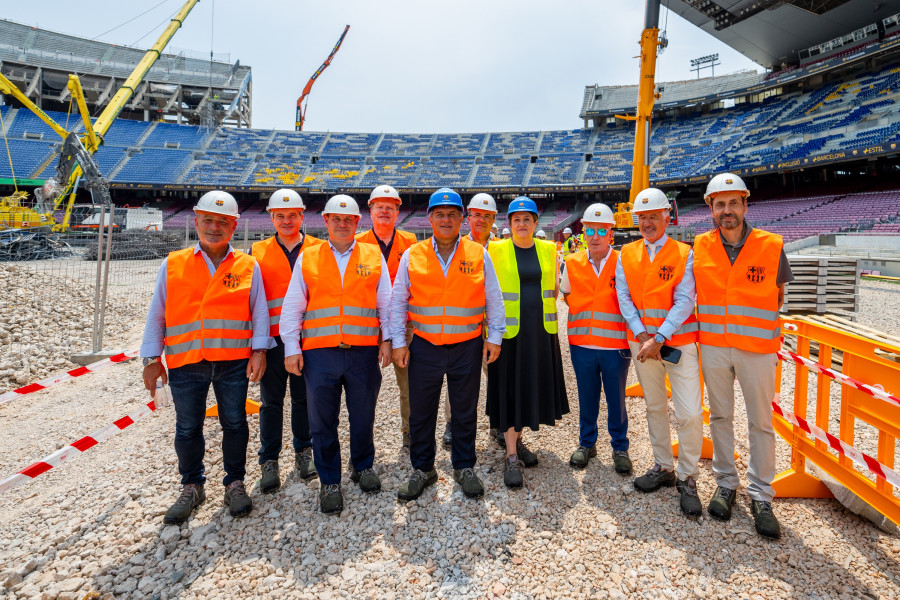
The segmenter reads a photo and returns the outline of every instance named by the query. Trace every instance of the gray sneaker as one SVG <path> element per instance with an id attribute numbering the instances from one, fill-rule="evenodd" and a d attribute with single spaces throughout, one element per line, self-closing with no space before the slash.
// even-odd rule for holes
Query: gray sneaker
<path id="1" fill-rule="evenodd" d="M 343 495 L 339 484 L 331 484 L 327 485 L 321 485 L 319 494 L 320 508 L 322 513 L 327 514 L 340 513 L 343 509 Z"/>
<path id="2" fill-rule="evenodd" d="M 509 488 L 521 488 L 524 484 L 524 477 L 523 472 L 525 465 L 516 455 L 509 455 L 504 462 L 504 484 Z"/>
<path id="3" fill-rule="evenodd" d="M 714 518 L 721 521 L 729 521 L 732 515 L 732 508 L 736 500 L 736 490 L 729 489 L 721 486 L 718 486 L 708 505 L 707 509 L 710 515 Z"/>
<path id="4" fill-rule="evenodd" d="M 226 487 L 224 497 L 224 505 L 228 507 L 229 513 L 232 517 L 242 517 L 248 515 L 252 510 L 252 501 L 246 491 L 243 481 L 238 480 L 231 483 Z"/>
<path id="5" fill-rule="evenodd" d="M 203 484 L 187 484 L 183 486 L 182 491 L 179 497 L 175 502 L 167 511 L 164 517 L 164 524 L 169 525 L 178 525 L 186 521 L 190 516 L 193 510 L 205 501 L 205 494 Z"/>
<path id="6" fill-rule="evenodd" d="M 589 447 L 579 446 L 573 453 L 570 458 L 569 464 L 573 467 L 583 469 L 587 467 L 592 457 L 593 459 L 597 455 L 595 447 Z"/>
<path id="7" fill-rule="evenodd" d="M 411 475 L 408 481 L 399 488 L 397 495 L 399 500 L 404 501 L 415 500 L 422 494 L 427 487 L 436 483 L 438 478 L 436 471 L 433 469 L 427 473 L 420 470 L 416 469 Z"/>
<path id="8" fill-rule="evenodd" d="M 620 451 L 614 450 L 612 453 L 614 468 L 615 472 L 622 475 L 627 475 L 632 473 L 633 467 L 628 451 Z"/>
<path id="9" fill-rule="evenodd" d="M 350 477 L 353 482 L 358 483 L 360 488 L 363 492 L 370 493 L 381 491 L 381 483 L 379 477 L 372 468 L 365 469 L 361 471 L 357 471 L 351 463 L 350 468 Z"/>
<path id="10" fill-rule="evenodd" d="M 261 467 L 262 476 L 259 483 L 260 491 L 265 494 L 274 493 L 281 487 L 281 483 L 279 473 L 279 465 L 277 460 L 268 460 Z"/>
<path id="11" fill-rule="evenodd" d="M 468 498 L 478 498 L 484 495 L 484 487 L 472 468 L 465 468 L 458 470 L 454 470 L 453 474 L 454 480 L 460 484 L 463 492 Z"/>
<path id="12" fill-rule="evenodd" d="M 646 474 L 635 479 L 633 483 L 635 489 L 647 493 L 655 491 L 663 486 L 670 487 L 674 485 L 677 479 L 674 472 L 663 469 L 656 463 L 653 468 L 648 470 Z"/>
<path id="13" fill-rule="evenodd" d="M 306 480 L 314 478 L 318 476 L 314 461 L 312 447 L 308 447 L 295 454 L 295 467 L 302 479 Z"/>
<path id="14" fill-rule="evenodd" d="M 676 480 L 676 486 L 680 494 L 680 508 L 683 514 L 694 520 L 702 515 L 702 505 L 697 492 L 696 482 L 693 477 L 689 476 L 682 480 Z"/>

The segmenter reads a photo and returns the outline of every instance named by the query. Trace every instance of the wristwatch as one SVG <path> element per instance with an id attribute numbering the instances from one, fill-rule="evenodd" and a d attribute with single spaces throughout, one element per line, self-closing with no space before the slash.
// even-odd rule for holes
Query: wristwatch
<path id="1" fill-rule="evenodd" d="M 158 356 L 156 357 L 145 357 L 142 359 L 142 363 L 145 368 L 151 364 L 158 362 L 160 357 Z"/>
<path id="2" fill-rule="evenodd" d="M 654 340 L 659 344 L 663 344 L 667 341 L 665 337 L 658 333 L 657 332 L 654 336 Z"/>

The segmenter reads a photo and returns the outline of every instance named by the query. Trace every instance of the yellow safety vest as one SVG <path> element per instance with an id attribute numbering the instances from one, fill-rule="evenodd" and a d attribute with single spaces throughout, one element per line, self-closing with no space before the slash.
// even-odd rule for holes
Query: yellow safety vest
<path id="1" fill-rule="evenodd" d="M 513 241 L 509 239 L 490 243 L 488 250 L 499 281 L 504 302 L 506 319 L 506 332 L 503 339 L 513 339 L 519 331 L 520 307 L 520 283 Z M 543 310 L 544 315 L 543 320 L 545 331 L 552 334 L 558 333 L 556 294 L 556 266 L 557 256 L 555 243 L 542 240 L 534 240 L 542 274 L 541 283 Z"/>

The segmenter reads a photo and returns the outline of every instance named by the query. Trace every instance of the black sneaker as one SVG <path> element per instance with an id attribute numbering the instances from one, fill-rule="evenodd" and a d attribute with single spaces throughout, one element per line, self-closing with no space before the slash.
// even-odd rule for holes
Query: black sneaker
<path id="1" fill-rule="evenodd" d="M 612 455 L 615 472 L 621 475 L 628 475 L 632 473 L 633 467 L 628 451 L 613 450 Z"/>
<path id="2" fill-rule="evenodd" d="M 595 458 L 597 454 L 595 447 L 589 447 L 579 446 L 572 454 L 569 462 L 570 466 L 581 469 L 587 468 L 591 458 Z"/>
<path id="3" fill-rule="evenodd" d="M 729 521 L 732 515 L 732 508 L 736 500 L 736 491 L 720 486 L 716 490 L 708 505 L 707 510 L 711 517 L 721 521 Z"/>
<path id="4" fill-rule="evenodd" d="M 225 490 L 224 499 L 224 504 L 229 508 L 229 514 L 233 517 L 240 517 L 248 515 L 252 510 L 252 501 L 246 491 L 243 481 L 237 480 L 228 485 Z"/>
<path id="5" fill-rule="evenodd" d="M 433 469 L 427 473 L 420 470 L 416 469 L 411 475 L 408 481 L 401 486 L 398 490 L 398 499 L 402 501 L 414 500 L 420 496 L 428 486 L 433 485 L 438 479 L 436 471 Z"/>
<path id="6" fill-rule="evenodd" d="M 340 513 L 343 509 L 343 495 L 339 484 L 329 484 L 320 486 L 319 498 L 320 504 L 320 509 L 322 513 L 327 514 Z"/>
<path id="7" fill-rule="evenodd" d="M 484 487 L 472 468 L 463 468 L 465 469 L 454 470 L 453 474 L 454 480 L 460 484 L 463 492 L 468 498 L 478 498 L 484 495 Z"/>
<path id="8" fill-rule="evenodd" d="M 510 488 L 519 488 L 523 486 L 524 480 L 523 469 L 525 465 L 516 455 L 509 455 L 504 462 L 504 484 Z"/>
<path id="9" fill-rule="evenodd" d="M 302 479 L 306 480 L 314 478 L 318 476 L 314 461 L 312 447 L 308 447 L 295 454 L 295 467 Z"/>
<path id="10" fill-rule="evenodd" d="M 178 525 L 186 521 L 190 516 L 193 510 L 205 501 L 205 494 L 203 484 L 187 484 L 183 486 L 182 491 L 179 497 L 175 502 L 167 511 L 164 517 L 164 524 L 169 525 Z"/>
<path id="11" fill-rule="evenodd" d="M 379 477 L 372 468 L 365 469 L 361 471 L 357 471 L 351 463 L 350 468 L 350 477 L 353 482 L 358 483 L 360 488 L 363 492 L 370 493 L 381 491 L 381 483 Z"/>
<path id="12" fill-rule="evenodd" d="M 696 483 L 693 477 L 689 476 L 684 480 L 676 480 L 676 486 L 680 494 L 680 510 L 687 516 L 691 518 L 699 518 L 702 514 L 702 505 L 697 493 Z"/>
<path id="13" fill-rule="evenodd" d="M 526 447 L 521 438 L 519 438 L 516 443 L 516 454 L 523 463 L 525 467 L 532 467 L 537 466 L 539 462 L 536 454 Z"/>
<path id="14" fill-rule="evenodd" d="M 444 447 L 450 449 L 452 446 L 452 435 L 451 426 L 449 422 L 445 425 L 445 430 L 442 437 L 442 443 Z"/>
<path id="15" fill-rule="evenodd" d="M 503 433 L 497 429 L 491 427 L 489 434 L 491 438 L 495 440 L 498 446 L 502 449 L 506 450 L 506 445 L 505 438 Z"/>
<path id="16" fill-rule="evenodd" d="M 652 492 L 664 486 L 669 487 L 675 485 L 676 479 L 675 472 L 662 469 L 657 463 L 652 469 L 648 470 L 646 474 L 635 479 L 633 483 L 634 487 L 639 491 L 646 492 Z"/>
<path id="17" fill-rule="evenodd" d="M 766 501 L 751 500 L 751 511 L 753 515 L 755 528 L 758 533 L 765 537 L 776 540 L 780 538 L 781 534 L 781 527 L 773 511 L 771 503 Z"/>
<path id="18" fill-rule="evenodd" d="M 262 475 L 259 484 L 260 492 L 267 494 L 276 492 L 281 487 L 278 460 L 268 460 L 261 467 Z"/>

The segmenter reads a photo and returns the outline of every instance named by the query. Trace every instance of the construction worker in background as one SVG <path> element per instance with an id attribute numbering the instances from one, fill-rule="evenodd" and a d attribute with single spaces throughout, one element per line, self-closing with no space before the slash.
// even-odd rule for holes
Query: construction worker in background
<path id="1" fill-rule="evenodd" d="M 379 185 L 371 191 L 368 203 L 372 224 L 371 230 L 357 234 L 356 239 L 361 242 L 378 245 L 387 264 L 391 283 L 393 283 L 403 253 L 417 241 L 415 234 L 395 229 L 402 201 L 397 190 L 390 185 Z M 398 367 L 395 363 L 394 369 L 400 395 L 401 437 L 402 447 L 409 448 L 409 391 L 407 369 Z M 412 337 L 412 326 L 407 322 L 406 339 L 408 344 Z"/>
<path id="2" fill-rule="evenodd" d="M 535 235 L 536 238 L 542 240 L 546 240 L 547 236 L 544 230 L 538 230 Z"/>
<path id="3" fill-rule="evenodd" d="M 628 342 L 646 402 L 648 427 L 655 464 L 646 474 L 634 480 L 634 487 L 643 492 L 652 492 L 663 486 L 676 485 L 680 495 L 680 509 L 687 517 L 696 518 L 702 514 L 702 506 L 697 494 L 696 481 L 702 444 L 702 415 L 697 338 L 698 326 L 694 314 L 695 288 L 692 270 L 693 254 L 689 246 L 667 237 L 666 229 L 670 221 L 670 203 L 663 192 L 655 188 L 649 188 L 636 195 L 633 212 L 637 215 L 642 239 L 625 245 L 620 252 L 616 272 L 616 288 L 621 313 L 628 326 Z M 676 477 L 667 406 L 666 375 L 669 379 L 674 410 L 678 425 L 679 457 Z M 680 352 L 680 359 L 673 353 L 673 347 Z"/>
<path id="4" fill-rule="evenodd" d="M 302 251 L 323 241 L 300 232 L 304 217 L 305 206 L 300 195 L 295 190 L 279 189 L 270 196 L 267 208 L 277 235 L 253 244 L 251 253 L 260 267 L 269 309 L 270 333 L 275 343 L 267 352 L 267 369 L 260 382 L 261 407 L 259 412 L 260 446 L 257 457 L 261 466 L 260 492 L 273 493 L 281 487 L 278 461 L 282 447 L 285 393 L 289 385 L 291 398 L 290 412 L 292 439 L 295 454 L 294 465 L 303 480 L 317 476 L 312 454 L 312 443 L 308 419 L 306 386 L 302 377 L 288 373 L 284 366 L 284 345 L 279 329 L 282 306 L 294 266 Z"/>
<path id="5" fill-rule="evenodd" d="M 505 227 L 502 231 L 501 238 L 505 240 L 506 239 L 510 239 L 511 236 L 510 229 Z"/>
<path id="6" fill-rule="evenodd" d="M 569 254 L 575 251 L 574 242 L 572 236 L 573 232 L 570 227 L 565 227 L 563 231 L 562 250 L 564 259 Z"/>
<path id="7" fill-rule="evenodd" d="M 223 500 L 234 518 L 251 513 L 252 503 L 243 483 L 249 434 L 246 412 L 247 383 L 259 381 L 266 368 L 266 351 L 269 344 L 269 316 L 260 268 L 252 257 L 233 249 L 229 242 L 235 232 L 239 216 L 237 202 L 230 194 L 218 190 L 205 193 L 194 208 L 194 223 L 200 241 L 195 246 L 170 253 L 160 267 L 146 322 L 140 353 L 143 359 L 143 380 L 146 388 L 155 394 L 157 378 L 170 384 L 175 412 L 175 446 L 182 486 L 181 495 L 165 514 L 164 524 L 180 524 L 187 520 L 194 509 L 205 500 L 204 454 L 205 444 L 203 430 L 209 386 L 213 386 L 221 426 L 225 492 Z M 164 349 L 169 373 L 159 360 Z"/>
<path id="8" fill-rule="evenodd" d="M 463 205 L 459 193 L 443 187 L 431 195 L 428 206 L 428 216 L 434 236 L 412 246 L 403 256 L 394 285 L 391 303 L 392 333 L 395 344 L 393 359 L 402 367 L 409 366 L 410 396 L 410 459 L 414 472 L 398 491 L 398 498 L 404 501 L 417 499 L 426 487 L 438 481 L 435 469 L 435 427 L 443 380 L 446 375 L 452 414 L 452 451 L 453 476 L 467 497 L 480 497 L 485 489 L 473 470 L 476 461 L 475 444 L 477 412 L 482 360 L 489 363 L 497 359 L 505 326 L 504 306 L 499 284 L 486 248 L 459 235 L 463 217 Z M 406 320 L 413 321 L 414 337 L 408 348 L 402 336 Z M 483 320 L 486 311 L 489 334 L 486 341 L 482 338 Z"/>
<path id="9" fill-rule="evenodd" d="M 697 314 L 703 377 L 709 393 L 710 425 L 714 452 L 712 465 L 718 486 L 708 506 L 709 515 L 719 520 L 729 521 L 740 481 L 734 460 L 734 380 L 739 382 L 747 413 L 750 455 L 748 473 L 748 490 L 756 531 L 763 536 L 776 539 L 780 537 L 780 526 L 771 505 L 775 493 L 771 484 L 775 475 L 775 436 L 772 423 L 777 353 L 781 345 L 779 311 L 784 299 L 784 285 L 794 279 L 783 246 L 782 237 L 753 227 L 746 221 L 748 190 L 741 178 L 729 172 L 715 176 L 709 183 L 705 196 L 716 229 L 696 237 L 694 244 L 694 273 L 697 291 Z"/>
<path id="10" fill-rule="evenodd" d="M 493 239 L 497 239 L 499 236 L 499 232 L 498 227 L 495 223 L 491 228 L 490 238 Z"/>
<path id="11" fill-rule="evenodd" d="M 374 429 L 375 407 L 382 379 L 381 370 L 389 364 L 391 357 L 389 317 L 391 288 L 387 264 L 378 246 L 359 242 L 354 238 L 360 217 L 359 208 L 354 198 L 337 194 L 328 200 L 322 213 L 328 232 L 328 242 L 306 249 L 298 260 L 285 298 L 281 320 L 281 332 L 285 345 L 285 369 L 298 376 L 303 372 L 307 387 L 309 415 L 314 449 L 314 458 L 321 485 L 319 494 L 320 510 L 324 513 L 337 513 L 343 510 L 343 496 L 340 485 L 342 468 L 338 431 L 341 397 L 345 393 L 350 435 L 350 477 L 363 492 L 372 493 L 381 490 L 381 482 L 374 470 Z"/>
<path id="12" fill-rule="evenodd" d="M 629 454 L 628 421 L 625 397 L 626 381 L 631 355 L 627 342 L 625 321 L 620 312 L 615 282 L 618 253 L 611 247 L 615 217 L 611 209 L 603 203 L 595 203 L 586 208 L 582 220 L 587 249 L 568 256 L 559 289 L 569 307 L 567 327 L 571 358 L 579 396 L 580 431 L 578 447 L 570 458 L 570 466 L 584 469 L 597 454 L 596 447 L 601 390 L 605 390 L 607 413 L 607 427 L 610 437 L 614 470 L 620 475 L 632 473 L 632 462 Z"/>

